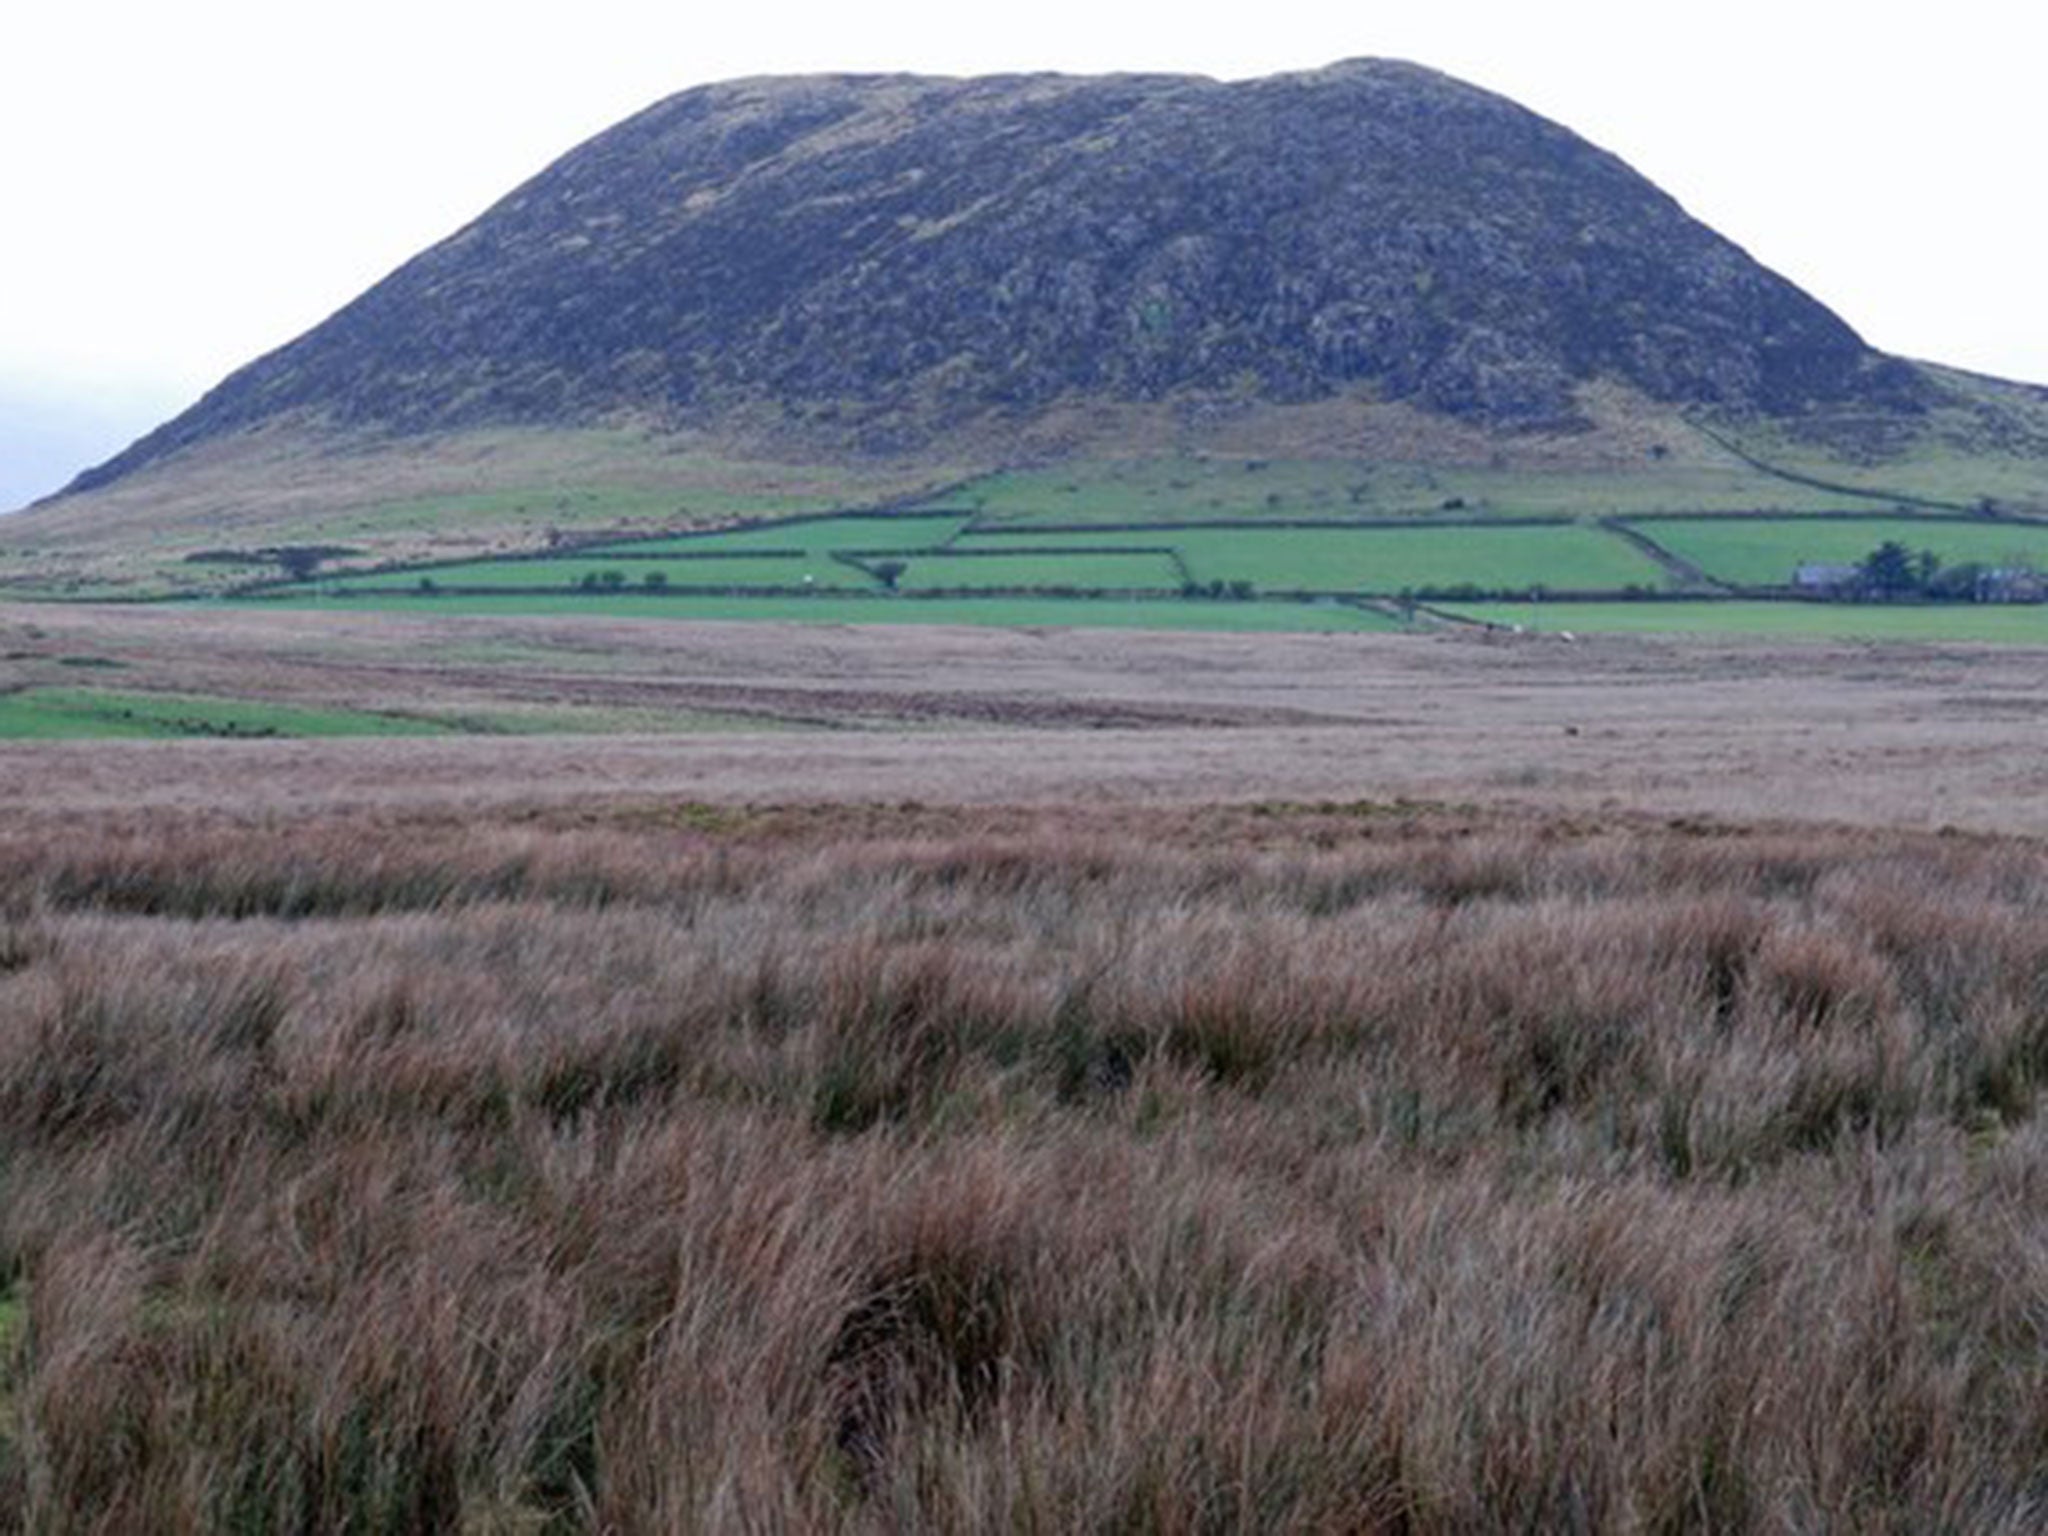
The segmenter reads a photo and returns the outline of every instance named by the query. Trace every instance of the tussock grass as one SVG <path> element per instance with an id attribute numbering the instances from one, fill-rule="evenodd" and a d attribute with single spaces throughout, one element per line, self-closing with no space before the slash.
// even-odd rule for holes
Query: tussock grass
<path id="1" fill-rule="evenodd" d="M 162 817 L 74 839 L 0 842 L 0 1522 L 32 1529 L 1273 1529 L 1391 1531 L 2029 1528 L 2048 1497 L 2048 1245 L 2033 1234 L 2048 1167 L 2048 853 L 2023 841 L 1645 825 L 1600 828 L 1429 810 L 1368 815 L 1286 808 L 1231 812 L 965 813 L 913 810 L 445 822 L 337 812 L 290 826 Z"/>

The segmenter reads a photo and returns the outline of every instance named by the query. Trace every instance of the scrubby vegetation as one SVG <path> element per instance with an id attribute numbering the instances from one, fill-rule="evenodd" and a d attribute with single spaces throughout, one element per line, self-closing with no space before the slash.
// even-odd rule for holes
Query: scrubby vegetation
<path id="1" fill-rule="evenodd" d="M 164 816 L 65 841 L 18 832 L 0 844 L 0 1523 L 40 1530 L 407 1529 L 2021 1529 L 2037 1520 L 2048 1478 L 2040 1189 L 2048 1174 L 2048 856 L 2032 842 L 1655 824 L 1597 827 L 1392 805 L 1104 815 L 647 806 L 487 821 L 339 813 L 286 826 Z"/>

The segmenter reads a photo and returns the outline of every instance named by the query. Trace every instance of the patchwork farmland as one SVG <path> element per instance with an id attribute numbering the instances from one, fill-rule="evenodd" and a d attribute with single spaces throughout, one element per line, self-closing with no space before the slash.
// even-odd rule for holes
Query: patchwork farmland
<path id="1" fill-rule="evenodd" d="M 1577 517 L 1444 511 L 1434 517 L 1363 520 L 1246 517 L 1108 521 L 1123 503 L 1089 501 L 1097 520 L 1047 521 L 975 498 L 975 507 L 804 515 L 706 531 L 598 539 L 527 555 L 331 571 L 306 581 L 254 584 L 238 600 L 485 613 L 601 611 L 611 616 L 1236 629 L 1371 629 L 1430 624 L 2042 642 L 2048 634 L 2048 609 L 2033 601 L 1985 602 L 1982 582 L 1887 596 L 1909 599 L 1878 604 L 1799 586 L 1801 568 L 1851 570 L 1892 544 L 1924 572 L 2025 574 L 2027 581 L 2048 562 L 2048 523 L 2014 516 L 1842 512 Z"/>

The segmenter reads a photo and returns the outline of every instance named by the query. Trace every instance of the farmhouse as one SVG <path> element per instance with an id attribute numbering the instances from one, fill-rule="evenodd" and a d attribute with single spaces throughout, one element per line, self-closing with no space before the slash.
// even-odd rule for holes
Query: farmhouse
<path id="1" fill-rule="evenodd" d="M 1979 572 L 1975 585 L 1975 600 L 1984 603 L 2039 603 L 2048 599 L 2048 580 L 2040 572 L 2023 567 L 1990 567 Z"/>
<path id="2" fill-rule="evenodd" d="M 1805 595 L 1828 597 L 1843 597 L 1853 595 L 1863 584 L 1863 571 L 1860 565 L 1816 562 L 1804 562 L 1796 566 L 1792 584 L 1795 590 Z"/>

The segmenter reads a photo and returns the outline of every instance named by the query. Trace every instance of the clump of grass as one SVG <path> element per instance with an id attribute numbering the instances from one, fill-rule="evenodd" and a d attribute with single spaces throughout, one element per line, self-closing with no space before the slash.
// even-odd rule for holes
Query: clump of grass
<path id="1" fill-rule="evenodd" d="M 1587 829 L 1416 809 L 1363 818 L 1336 808 L 1289 813 L 756 813 L 728 820 L 418 823 L 339 814 L 290 829 L 165 820 L 71 843 L 0 842 L 0 1523 L 34 1529 L 988 1528 L 1482 1529 L 2025 1526 L 2039 1495 L 2047 1247 L 2027 1240 L 2047 1167 L 2048 856 L 2029 843 L 1657 826 Z"/>

